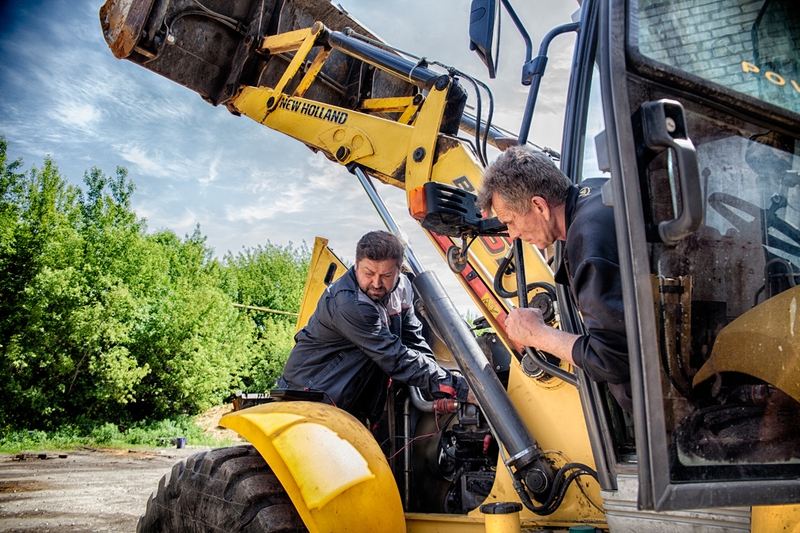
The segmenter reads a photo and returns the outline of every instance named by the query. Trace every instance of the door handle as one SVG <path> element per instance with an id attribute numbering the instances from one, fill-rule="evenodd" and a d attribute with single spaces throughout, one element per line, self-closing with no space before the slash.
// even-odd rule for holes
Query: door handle
<path id="1" fill-rule="evenodd" d="M 664 99 L 653 102 L 647 102 L 641 105 L 642 136 L 645 145 L 652 151 L 657 153 L 672 148 L 676 158 L 681 198 L 681 212 L 676 218 L 658 223 L 658 234 L 662 242 L 669 244 L 676 244 L 699 229 L 703 222 L 703 207 L 702 190 L 697 162 L 696 150 L 686 130 L 686 122 L 683 105 L 673 100 Z"/>

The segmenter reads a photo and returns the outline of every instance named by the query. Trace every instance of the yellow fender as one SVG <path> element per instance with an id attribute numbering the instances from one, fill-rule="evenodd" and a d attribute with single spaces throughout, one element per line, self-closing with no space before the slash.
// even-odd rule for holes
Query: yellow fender
<path id="1" fill-rule="evenodd" d="M 710 357 L 693 379 L 694 386 L 714 376 L 719 372 L 734 371 L 751 375 L 775 386 L 800 403 L 800 326 L 798 305 L 800 298 L 800 285 L 773 297 L 741 315 L 721 330 L 717 337 Z"/>
<path id="2" fill-rule="evenodd" d="M 406 528 L 401 500 L 393 474 L 382 451 L 372 435 L 360 422 L 343 410 L 322 403 L 298 402 L 275 402 L 228 414 L 221 419 L 220 425 L 235 431 L 252 444 L 267 462 L 287 492 L 310 533 L 345 532 L 405 532 Z"/>

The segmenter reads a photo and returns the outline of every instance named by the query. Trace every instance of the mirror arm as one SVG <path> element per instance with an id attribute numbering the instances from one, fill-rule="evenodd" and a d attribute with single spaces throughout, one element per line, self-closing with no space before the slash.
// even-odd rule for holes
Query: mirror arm
<path id="1" fill-rule="evenodd" d="M 502 4 L 511 18 L 521 35 L 525 43 L 526 49 L 526 64 L 531 61 L 533 49 L 532 41 L 527 31 L 508 0 L 501 0 Z"/>
<path id="2" fill-rule="evenodd" d="M 531 61 L 527 62 L 523 68 L 523 84 L 530 86 L 526 107 L 518 138 L 518 145 L 526 145 L 540 85 L 544 72 L 547 60 L 547 53 L 550 42 L 557 36 L 561 34 L 580 30 L 580 22 L 574 22 L 561 25 L 554 28 L 545 35 L 540 46 L 538 56 Z M 529 70 L 530 72 L 530 79 L 526 80 L 524 77 Z M 502 0 L 505 6 L 507 0 Z"/>

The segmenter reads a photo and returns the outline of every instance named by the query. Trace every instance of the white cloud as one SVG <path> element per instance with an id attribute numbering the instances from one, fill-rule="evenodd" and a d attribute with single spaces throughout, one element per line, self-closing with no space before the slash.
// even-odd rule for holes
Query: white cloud
<path id="1" fill-rule="evenodd" d="M 188 179 L 186 172 L 188 165 L 177 161 L 174 155 L 168 158 L 161 152 L 156 150 L 150 151 L 141 147 L 135 143 L 128 145 L 114 145 L 114 148 L 122 159 L 135 166 L 137 173 L 159 178 L 167 178 L 173 180 L 184 180 Z"/>
<path id="2" fill-rule="evenodd" d="M 206 177 L 202 177 L 198 179 L 201 186 L 206 187 L 212 182 L 218 178 L 218 166 L 222 155 L 218 154 L 210 163 L 208 167 L 208 173 Z"/>
<path id="3" fill-rule="evenodd" d="M 200 218 L 194 210 L 187 208 L 177 211 L 171 209 L 165 210 L 163 206 L 151 203 L 138 203 L 134 207 L 138 217 L 146 219 L 148 223 L 148 227 L 150 231 L 156 231 L 164 229 L 168 229 L 180 236 L 193 231 Z"/>
<path id="4" fill-rule="evenodd" d="M 80 130 L 84 133 L 91 133 L 91 129 L 100 119 L 102 114 L 100 110 L 89 104 L 77 102 L 70 102 L 60 104 L 51 112 L 50 117 L 54 120 L 61 123 L 69 128 L 74 128 Z"/>
<path id="5" fill-rule="evenodd" d="M 225 206 L 225 220 L 233 222 L 240 221 L 250 223 L 257 221 L 272 220 L 285 215 L 304 212 L 307 199 L 306 188 L 297 183 L 287 183 L 282 187 L 263 194 L 253 203 L 246 205 L 235 205 L 229 204 Z"/>
<path id="6" fill-rule="evenodd" d="M 162 170 L 154 160 L 148 157 L 144 151 L 137 147 L 133 146 L 127 147 L 121 146 L 116 148 L 118 148 L 119 154 L 124 160 L 137 166 L 141 172 L 148 174 L 155 175 L 162 174 Z"/>

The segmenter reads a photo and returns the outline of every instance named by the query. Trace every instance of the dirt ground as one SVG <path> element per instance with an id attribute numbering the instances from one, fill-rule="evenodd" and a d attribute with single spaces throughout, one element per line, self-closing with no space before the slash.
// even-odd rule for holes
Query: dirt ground
<path id="1" fill-rule="evenodd" d="M 157 487 L 159 480 L 178 460 L 200 450 L 191 448 L 162 450 L 160 451 L 97 451 L 47 452 L 42 460 L 39 453 L 27 455 L 25 460 L 17 460 L 15 455 L 0 454 L 0 531 L 17 533 L 72 532 L 134 532 L 140 515 L 144 513 L 150 493 Z"/>
<path id="2" fill-rule="evenodd" d="M 18 455 L 0 454 L 0 532 L 19 533 L 45 533 L 135 532 L 139 516 L 144 513 L 150 494 L 157 487 L 159 479 L 179 460 L 204 449 L 190 446 L 179 449 L 175 447 L 155 450 L 96 450 L 87 448 L 77 451 L 62 452 L 56 451 L 25 454 L 25 460 L 19 460 Z M 230 408 L 224 407 L 207 413 L 198 419 L 198 424 L 216 437 L 236 438 L 235 433 L 217 427 L 216 421 Z"/>

